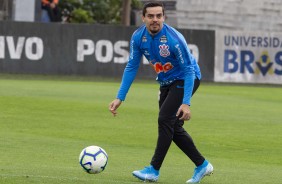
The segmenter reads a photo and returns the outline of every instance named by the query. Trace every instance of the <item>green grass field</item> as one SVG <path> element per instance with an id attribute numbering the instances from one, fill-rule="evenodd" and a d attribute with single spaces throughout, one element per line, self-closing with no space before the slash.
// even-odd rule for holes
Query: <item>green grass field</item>
<path id="1" fill-rule="evenodd" d="M 54 184 L 84 184 L 113 184 L 118 183 L 125 184 L 142 183 L 130 175 L 133 170 L 141 169 L 149 163 L 154 150 L 157 134 L 157 105 L 158 85 L 152 82 L 136 81 L 133 85 L 126 100 L 119 109 L 117 117 L 113 117 L 108 110 L 108 105 L 114 98 L 119 86 L 119 82 L 109 80 L 101 82 L 95 80 L 71 77 L 60 78 L 50 77 L 0 75 L 0 183 L 7 184 L 43 183 Z M 218 84 L 203 83 L 196 94 L 192 99 L 192 120 L 185 123 L 185 127 L 192 136 L 202 154 L 214 165 L 215 171 L 213 176 L 204 178 L 202 184 L 253 184 L 270 184 L 281 183 L 282 169 L 282 86 L 257 86 Z M 169 184 L 183 183 L 192 176 L 194 167 L 192 163 L 173 143 L 161 169 L 161 174 L 158 183 Z M 88 145 L 99 145 L 107 151 L 109 158 L 109 162 L 105 171 L 96 175 L 91 175 L 84 172 L 78 162 L 78 157 L 81 150 Z"/>

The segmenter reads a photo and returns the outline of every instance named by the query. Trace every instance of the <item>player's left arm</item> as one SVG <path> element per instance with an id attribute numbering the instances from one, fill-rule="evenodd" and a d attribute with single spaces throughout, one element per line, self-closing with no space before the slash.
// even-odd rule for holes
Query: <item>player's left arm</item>
<path id="1" fill-rule="evenodd" d="M 183 36 L 180 35 L 178 42 L 175 46 L 176 51 L 175 51 L 177 59 L 178 59 L 180 67 L 184 74 L 184 94 L 182 104 L 179 108 L 177 113 L 176 116 L 179 116 L 182 112 L 182 116 L 178 118 L 181 120 L 189 120 L 191 117 L 190 104 L 191 106 L 191 98 L 194 84 L 194 80 L 195 74 L 193 64 L 193 55 L 191 54 L 187 44 Z"/>

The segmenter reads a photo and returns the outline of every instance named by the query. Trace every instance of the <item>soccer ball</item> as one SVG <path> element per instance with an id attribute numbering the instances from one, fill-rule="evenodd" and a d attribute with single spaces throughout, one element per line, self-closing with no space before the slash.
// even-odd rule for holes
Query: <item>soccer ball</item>
<path id="1" fill-rule="evenodd" d="M 81 152 L 79 156 L 79 162 L 81 166 L 87 173 L 92 174 L 96 174 L 102 172 L 105 168 L 107 164 L 108 160 L 108 156 L 104 149 L 98 146 L 91 146 L 84 148 Z"/>

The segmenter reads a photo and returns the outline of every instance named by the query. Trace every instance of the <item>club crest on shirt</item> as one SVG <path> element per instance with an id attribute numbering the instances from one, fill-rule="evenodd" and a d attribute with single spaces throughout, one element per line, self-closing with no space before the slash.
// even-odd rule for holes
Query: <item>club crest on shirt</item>
<path id="1" fill-rule="evenodd" d="M 169 46 L 167 45 L 163 44 L 159 46 L 160 50 L 159 52 L 162 57 L 166 57 L 170 55 L 169 48 Z"/>

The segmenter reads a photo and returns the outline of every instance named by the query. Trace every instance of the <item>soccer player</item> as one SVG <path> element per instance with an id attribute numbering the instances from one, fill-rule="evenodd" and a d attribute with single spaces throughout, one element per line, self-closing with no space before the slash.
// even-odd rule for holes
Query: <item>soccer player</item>
<path id="1" fill-rule="evenodd" d="M 173 28 L 164 23 L 164 7 L 162 3 L 158 2 L 150 2 L 143 5 L 142 19 L 144 24 L 133 33 L 130 44 L 130 54 L 129 59 L 124 71 L 120 88 L 116 97 L 109 105 L 109 110 L 116 117 L 118 107 L 122 104 L 136 75 L 142 55 L 146 57 L 157 73 L 157 80 L 160 85 L 159 112 L 158 121 L 158 137 L 155 152 L 149 166 L 141 170 L 133 171 L 133 175 L 141 180 L 154 182 L 158 180 L 159 176 L 159 171 L 172 141 L 189 157 L 196 166 L 193 177 L 186 182 L 189 183 L 199 183 L 204 176 L 209 175 L 213 172 L 213 167 L 201 154 L 197 149 L 190 135 L 184 130 L 183 125 L 185 120 L 189 120 L 191 117 L 190 105 L 191 97 L 200 85 L 201 74 L 200 69 L 195 59 L 189 50 L 187 44 L 183 35 Z"/>

